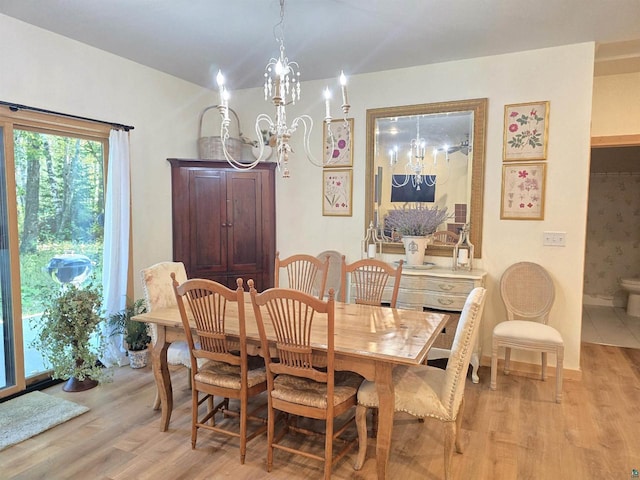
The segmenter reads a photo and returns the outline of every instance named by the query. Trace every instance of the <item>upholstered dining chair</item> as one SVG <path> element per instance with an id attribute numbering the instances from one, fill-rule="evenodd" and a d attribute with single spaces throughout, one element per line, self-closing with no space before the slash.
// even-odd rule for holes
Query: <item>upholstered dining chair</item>
<path id="1" fill-rule="evenodd" d="M 328 272 L 326 277 L 325 292 L 325 301 L 326 299 L 328 290 L 333 289 L 335 293 L 335 299 L 340 298 L 341 284 L 341 269 L 342 255 L 340 252 L 333 250 L 327 250 L 318 254 L 316 258 L 323 260 L 329 258 Z M 320 279 L 316 277 L 315 288 L 319 289 L 320 285 Z"/>
<path id="2" fill-rule="evenodd" d="M 267 331 L 275 334 L 277 363 L 265 356 L 268 387 L 268 435 L 267 470 L 272 471 L 274 448 L 324 462 L 324 479 L 330 479 L 333 464 L 345 454 L 355 443 L 356 439 L 343 443 L 343 447 L 334 456 L 333 443 L 341 440 L 340 436 L 355 418 L 347 412 L 356 405 L 356 392 L 363 378 L 352 372 L 335 372 L 334 367 L 334 292 L 330 289 L 328 301 L 324 301 L 300 291 L 288 289 L 273 288 L 258 294 L 249 279 L 250 292 L 263 350 L 268 352 L 269 344 Z M 288 420 L 280 433 L 275 434 L 276 412 L 284 412 L 286 416 L 307 417 L 325 422 L 324 443 L 324 454 L 319 455 L 310 450 L 280 443 L 288 432 L 313 433 L 306 429 L 301 429 Z M 321 342 L 326 345 L 326 357 L 314 354 L 311 343 L 311 332 L 323 331 Z M 344 414 L 343 420 L 340 425 L 334 428 L 334 419 Z"/>
<path id="3" fill-rule="evenodd" d="M 172 274 L 173 286 L 190 353 L 192 388 L 192 415 L 191 446 L 195 449 L 198 429 L 203 429 L 240 438 L 240 461 L 243 465 L 245 461 L 247 442 L 266 430 L 265 421 L 255 415 L 256 410 L 265 407 L 260 405 L 249 413 L 248 399 L 266 391 L 266 376 L 264 364 L 251 366 L 247 352 L 243 281 L 237 278 L 237 287 L 235 291 L 209 279 L 192 279 L 178 285 L 175 274 Z M 230 339 L 225 329 L 227 313 L 231 311 L 234 303 L 238 321 L 239 336 Z M 219 411 L 225 416 L 238 416 L 240 421 L 239 433 L 235 430 L 216 423 L 215 416 Z M 198 346 L 194 341 L 186 305 L 188 305 L 195 325 L 195 329 L 200 341 Z M 239 399 L 240 406 L 239 411 L 229 409 L 229 399 Z M 249 434 L 247 430 L 248 419 L 260 425 Z M 206 401 L 208 408 L 203 416 L 199 416 L 199 406 Z M 214 396 L 220 397 L 220 401 L 214 405 Z M 200 398 L 200 393 L 205 395 Z"/>
<path id="4" fill-rule="evenodd" d="M 170 275 L 174 273 L 178 282 L 182 283 L 188 279 L 183 262 L 161 262 L 141 270 L 141 276 L 145 301 L 148 312 L 177 305 Z M 190 360 L 188 346 L 186 341 L 171 342 L 167 350 L 167 364 L 172 365 L 180 365 L 190 368 Z M 153 323 L 148 324 L 149 333 L 152 339 L 152 346 L 157 342 L 157 325 Z M 156 392 L 153 408 L 157 410 L 160 406 L 160 395 Z"/>
<path id="5" fill-rule="evenodd" d="M 548 325 L 550 312 L 555 298 L 555 289 L 552 278 L 542 266 L 531 262 L 519 262 L 506 269 L 501 278 L 500 285 L 501 296 L 507 312 L 507 320 L 497 324 L 494 328 L 492 338 L 491 390 L 496 390 L 499 348 L 505 347 L 504 373 L 508 375 L 510 367 L 510 356 L 512 348 L 541 352 L 541 379 L 546 380 L 547 353 L 553 353 L 556 357 L 556 402 L 560 404 L 562 397 L 564 342 L 562 336 L 556 329 Z"/>
<path id="6" fill-rule="evenodd" d="M 351 290 L 354 294 L 354 300 L 356 304 L 381 305 L 383 298 L 384 290 L 388 282 L 389 278 L 393 278 L 394 282 L 390 302 L 391 309 L 396 307 L 403 265 L 403 260 L 399 260 L 397 269 L 379 259 L 362 259 L 349 264 L 346 263 L 346 257 L 342 256 L 341 276 L 342 280 L 342 302 L 347 302 L 347 278 L 350 277 Z"/>
<path id="7" fill-rule="evenodd" d="M 424 365 L 396 367 L 393 373 L 393 379 L 395 391 L 395 411 L 408 413 L 422 419 L 430 416 L 444 423 L 444 465 L 445 479 L 452 479 L 451 466 L 454 445 L 458 453 L 462 453 L 460 433 L 464 404 L 464 391 L 469 363 L 478 333 L 485 301 L 486 291 L 483 287 L 476 287 L 467 297 L 456 331 L 445 371 L 439 368 Z M 359 471 L 365 460 L 367 445 L 367 431 L 366 416 L 367 408 L 378 408 L 378 398 L 375 383 L 364 380 L 358 392 L 358 405 L 356 411 L 356 419 L 359 441 L 359 452 L 354 468 Z"/>
<path id="8" fill-rule="evenodd" d="M 279 252 L 276 252 L 275 258 L 274 285 L 280 288 L 280 269 L 285 269 L 287 276 L 287 287 L 293 289 L 315 296 L 321 299 L 324 297 L 325 287 L 329 265 L 329 258 L 320 259 L 311 255 L 303 254 L 299 254 L 293 255 L 284 259 L 280 259 Z"/>

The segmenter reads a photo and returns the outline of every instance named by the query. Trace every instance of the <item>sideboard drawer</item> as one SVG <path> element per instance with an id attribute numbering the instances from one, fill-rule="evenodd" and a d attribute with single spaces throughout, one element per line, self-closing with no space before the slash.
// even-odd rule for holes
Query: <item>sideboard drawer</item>
<path id="1" fill-rule="evenodd" d="M 402 275 L 400 290 L 414 290 L 434 292 L 441 292 L 448 295 L 468 295 L 474 287 L 475 282 L 471 279 L 461 279 L 406 275 Z"/>

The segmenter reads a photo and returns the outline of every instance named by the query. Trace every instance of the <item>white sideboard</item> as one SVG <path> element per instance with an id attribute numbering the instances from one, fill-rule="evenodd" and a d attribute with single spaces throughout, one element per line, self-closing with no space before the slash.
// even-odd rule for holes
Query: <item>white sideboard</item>
<path id="1" fill-rule="evenodd" d="M 484 286 L 486 272 L 479 270 L 463 271 L 437 267 L 426 269 L 403 266 L 396 308 L 437 310 L 449 312 L 451 319 L 429 352 L 428 359 L 448 358 L 460 315 L 468 295 L 475 287 Z M 472 371 L 472 382 L 479 383 L 478 371 L 481 356 L 479 336 L 471 359 Z M 390 302 L 393 283 L 393 278 L 384 290 L 383 302 Z"/>

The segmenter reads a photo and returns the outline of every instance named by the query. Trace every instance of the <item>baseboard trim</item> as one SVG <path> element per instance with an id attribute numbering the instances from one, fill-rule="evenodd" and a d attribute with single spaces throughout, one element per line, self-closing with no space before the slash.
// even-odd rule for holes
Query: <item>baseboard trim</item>
<path id="1" fill-rule="evenodd" d="M 510 362 L 510 375 L 517 375 L 532 378 L 540 378 L 541 370 L 541 365 L 515 361 L 512 359 Z M 580 370 L 569 369 L 563 368 L 563 380 L 582 381 L 582 371 Z M 551 363 L 547 363 L 547 377 L 556 377 L 556 368 L 551 357 Z M 491 356 L 482 356 L 481 361 L 481 366 L 487 367 L 491 367 Z M 504 358 L 498 358 L 498 370 L 503 372 L 504 364 Z"/>

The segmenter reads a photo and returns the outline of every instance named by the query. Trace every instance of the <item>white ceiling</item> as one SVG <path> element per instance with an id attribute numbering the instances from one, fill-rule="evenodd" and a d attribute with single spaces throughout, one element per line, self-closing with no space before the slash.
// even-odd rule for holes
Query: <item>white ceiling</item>
<path id="1" fill-rule="evenodd" d="M 640 71 L 640 0 L 543 0 L 536 2 L 519 2 L 512 0 L 287 0 L 285 15 L 285 44 L 289 59 L 299 62 L 303 81 L 337 76 L 342 69 L 347 75 L 591 41 L 601 44 L 624 42 L 598 48 L 596 68 L 607 74 L 631 68 Z M 214 76 L 219 68 L 225 72 L 230 89 L 261 86 L 264 64 L 278 52 L 272 29 L 279 21 L 280 0 L 0 0 L 0 13 L 13 17 L 206 87 L 214 87 Z"/>

